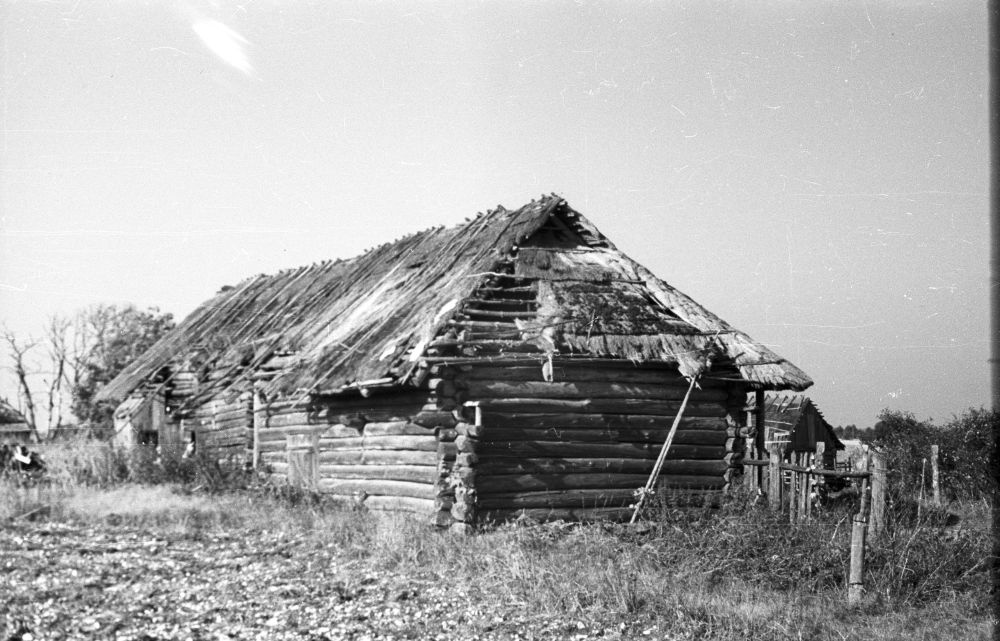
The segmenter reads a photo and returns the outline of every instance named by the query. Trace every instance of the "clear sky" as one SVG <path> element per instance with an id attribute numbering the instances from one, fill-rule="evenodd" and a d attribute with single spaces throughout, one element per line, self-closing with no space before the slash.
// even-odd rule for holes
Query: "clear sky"
<path id="1" fill-rule="evenodd" d="M 988 98 L 986 2 L 734 2 L 401 2 L 103 2 L 6 0 L 2 10 L 2 153 L 0 164 L 0 319 L 17 332 L 39 331 L 46 317 L 103 302 L 133 302 L 183 316 L 221 287 L 257 274 L 355 253 L 422 228 L 454 223 L 500 203 L 512 209 L 544 193 L 556 192 L 597 225 L 618 247 L 723 318 L 803 368 L 817 381 L 809 393 L 833 424 L 871 425 L 882 408 L 904 409 L 940 421 L 988 401 Z M 11 396 L 10 377 L 4 373 L 0 390 Z"/>

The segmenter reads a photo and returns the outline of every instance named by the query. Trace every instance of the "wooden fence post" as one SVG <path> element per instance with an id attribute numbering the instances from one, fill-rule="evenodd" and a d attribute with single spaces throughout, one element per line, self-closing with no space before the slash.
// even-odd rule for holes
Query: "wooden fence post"
<path id="1" fill-rule="evenodd" d="M 939 478 L 939 447 L 936 443 L 931 446 L 932 483 L 932 492 L 933 504 L 937 507 L 941 507 L 941 500 Z"/>
<path id="2" fill-rule="evenodd" d="M 795 524 L 798 519 L 798 505 L 800 501 L 798 486 L 799 488 L 800 474 L 796 471 L 791 471 L 789 477 L 788 497 L 789 511 L 789 524 Z M 790 455 L 790 461 L 791 465 L 797 465 L 799 461 L 799 454 L 793 451 Z"/>
<path id="3" fill-rule="evenodd" d="M 848 594 L 848 605 L 854 606 L 860 603 L 864 593 L 864 555 L 868 517 L 870 505 L 869 482 L 867 477 L 862 480 L 859 512 L 852 521 Z M 863 469 L 869 472 L 869 460 L 868 445 L 864 446 Z"/>
<path id="4" fill-rule="evenodd" d="M 782 453 L 782 448 L 777 444 L 772 444 L 769 455 L 768 477 L 769 485 L 768 494 L 769 506 L 771 510 L 780 511 L 781 507 L 781 474 L 780 465 Z"/>
<path id="5" fill-rule="evenodd" d="M 873 537 L 877 536 L 886 528 L 886 464 L 885 459 L 881 453 L 873 450 L 871 462 L 871 513 L 870 532 Z"/>
<path id="6" fill-rule="evenodd" d="M 251 459 L 252 469 L 257 470 L 260 460 L 260 431 L 266 420 L 265 406 L 262 392 L 254 388 L 252 398 L 252 454 Z"/>

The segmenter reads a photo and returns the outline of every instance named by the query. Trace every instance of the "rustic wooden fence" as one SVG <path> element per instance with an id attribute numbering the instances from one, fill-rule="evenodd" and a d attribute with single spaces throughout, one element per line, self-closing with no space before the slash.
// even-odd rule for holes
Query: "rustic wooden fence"
<path id="1" fill-rule="evenodd" d="M 790 524 L 807 522 L 812 518 L 815 500 L 819 496 L 821 484 L 829 487 L 830 480 L 837 479 L 851 482 L 849 490 L 859 496 L 859 510 L 853 518 L 848 593 L 848 602 L 853 605 L 860 602 L 864 589 L 864 551 L 867 538 L 876 536 L 886 529 L 886 467 L 884 459 L 879 453 L 864 446 L 862 462 L 859 469 L 852 470 L 826 469 L 822 468 L 825 443 L 817 443 L 816 452 L 790 452 L 787 462 L 783 444 L 773 443 L 768 451 L 769 458 L 750 458 L 743 461 L 745 472 L 744 476 L 751 488 L 767 496 L 769 508 L 776 511 L 787 511 Z"/>

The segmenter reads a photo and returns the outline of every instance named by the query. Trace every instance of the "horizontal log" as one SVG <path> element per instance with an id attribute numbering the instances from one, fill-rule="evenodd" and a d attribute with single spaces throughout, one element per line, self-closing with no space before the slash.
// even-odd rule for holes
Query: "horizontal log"
<path id="1" fill-rule="evenodd" d="M 534 492 L 515 492 L 488 494 L 479 493 L 477 504 L 478 510 L 501 509 L 546 508 L 626 507 L 635 504 L 634 487 L 624 489 L 575 489 Z M 674 477 L 669 480 L 681 489 L 723 489 L 723 482 L 706 486 L 706 482 L 715 481 L 706 477 Z M 672 490 L 667 487 L 661 490 L 667 498 Z"/>
<path id="2" fill-rule="evenodd" d="M 408 421 L 391 421 L 389 422 L 369 422 L 364 425 L 363 431 L 364 435 L 373 436 L 407 435 L 420 436 L 433 436 L 432 430 Z"/>
<path id="3" fill-rule="evenodd" d="M 340 479 L 321 477 L 318 482 L 318 488 L 320 492 L 338 495 L 352 496 L 364 493 L 369 496 L 386 496 L 407 497 L 428 499 L 433 502 L 435 495 L 433 485 L 429 483 L 370 479 Z"/>
<path id="4" fill-rule="evenodd" d="M 482 424 L 489 427 L 536 428 L 585 428 L 606 429 L 610 428 L 671 429 L 675 417 L 673 414 L 663 415 L 608 413 L 572 413 L 564 412 L 532 413 L 497 412 L 487 409 L 481 409 Z M 678 426 L 678 430 L 685 429 L 723 430 L 728 427 L 724 417 L 691 417 L 686 411 Z"/>
<path id="5" fill-rule="evenodd" d="M 434 502 L 432 499 L 410 497 L 390 496 L 368 496 L 364 502 L 364 506 L 370 510 L 383 511 L 409 512 L 414 514 L 430 516 L 435 513 Z"/>
<path id="6" fill-rule="evenodd" d="M 332 479 L 361 479 L 402 481 L 432 484 L 437 479 L 436 467 L 429 465 L 380 465 L 376 464 L 362 465 L 347 465 L 320 463 L 319 468 L 320 477 Z"/>
<path id="7" fill-rule="evenodd" d="M 296 425 L 284 427 L 275 427 L 267 426 L 259 429 L 259 436 L 262 441 L 269 440 L 285 439 L 289 435 L 316 434 L 326 438 L 348 438 L 361 436 L 361 431 L 357 428 L 349 427 L 338 424 L 333 425 Z"/>
<path id="8" fill-rule="evenodd" d="M 267 426 L 274 428 L 314 424 L 318 425 L 327 423 L 325 421 L 321 422 L 311 422 L 309 416 L 305 411 L 285 414 L 268 416 L 264 419 Z"/>
<path id="9" fill-rule="evenodd" d="M 664 443 L 669 431 L 666 427 L 651 429 L 628 428 L 608 429 L 522 428 L 501 428 L 460 424 L 456 429 L 459 434 L 472 437 L 478 440 L 503 442 L 512 441 L 556 441 L 579 442 L 631 442 Z M 678 429 L 673 440 L 674 444 L 715 445 L 725 445 L 728 438 L 724 430 L 696 430 Z"/>
<path id="10" fill-rule="evenodd" d="M 249 406 L 237 406 L 221 411 L 216 410 L 212 416 L 216 421 L 232 420 L 236 418 L 245 419 L 253 414 Z"/>
<path id="11" fill-rule="evenodd" d="M 411 465 L 436 466 L 438 459 L 437 452 L 401 450 L 343 450 L 341 451 L 319 451 L 318 458 L 320 465 L 327 464 L 350 465 Z"/>
<path id="12" fill-rule="evenodd" d="M 683 400 L 688 389 L 679 386 L 642 383 L 608 381 L 574 382 L 507 381 L 469 380 L 467 389 L 468 397 L 473 399 L 486 398 L 579 399 L 591 399 L 606 398 L 647 400 Z M 689 403 L 723 402 L 729 398 L 725 390 L 710 389 L 706 390 L 693 390 Z"/>
<path id="13" fill-rule="evenodd" d="M 324 435 L 319 442 L 319 449 L 326 451 L 350 449 L 360 449 L 437 451 L 437 442 L 431 433 L 419 436 L 371 436 L 367 434 L 357 437 L 328 438 Z"/>
<path id="14" fill-rule="evenodd" d="M 480 496 L 497 493 L 514 492 L 529 492 L 568 489 L 617 489 L 630 488 L 634 490 L 645 486 L 648 480 L 648 474 L 610 474 L 594 473 L 572 474 L 530 474 L 486 475 L 479 473 L 476 478 L 475 486 Z M 674 485 L 696 485 L 690 479 L 699 479 L 698 485 L 709 487 L 721 487 L 725 481 L 722 476 L 723 470 L 719 470 L 717 475 L 671 475 L 664 470 L 658 480 L 658 487 Z"/>
<path id="15" fill-rule="evenodd" d="M 354 411 L 345 411 L 340 413 L 324 412 L 310 415 L 310 422 L 317 424 L 349 424 L 373 422 L 385 422 L 405 420 L 409 420 L 419 413 L 419 406 L 407 406 L 393 407 L 388 406 L 376 408 L 370 408 Z"/>
<path id="16" fill-rule="evenodd" d="M 478 406 L 484 410 L 495 412 L 541 413 L 605 413 L 651 415 L 675 415 L 680 408 L 681 401 L 662 401 L 639 399 L 581 399 L 577 400 L 524 398 L 477 399 Z M 721 404 L 709 402 L 689 402 L 683 415 L 693 417 L 724 417 L 727 411 Z"/>
<path id="17" fill-rule="evenodd" d="M 459 452 L 476 452 L 481 462 L 492 457 L 503 458 L 533 457 L 538 458 L 617 458 L 656 459 L 663 445 L 648 443 L 571 443 L 556 441 L 477 442 L 473 445 L 467 444 L 468 437 L 460 437 L 455 441 Z M 727 453 L 722 446 L 673 444 L 667 455 L 667 460 L 676 459 L 709 459 L 722 460 Z"/>
<path id="18" fill-rule="evenodd" d="M 655 459 L 607 458 L 522 458 L 520 459 L 489 459 L 478 462 L 475 468 L 480 475 L 487 476 L 510 474 L 525 474 L 548 475 L 592 473 L 637 474 L 648 476 L 655 464 Z M 666 459 L 662 467 L 662 473 L 669 475 L 691 475 L 722 476 L 729 465 L 723 460 L 675 459 Z"/>
<path id="19" fill-rule="evenodd" d="M 252 434 L 252 430 L 246 426 L 224 429 L 201 429 L 196 432 L 196 441 L 209 438 L 222 439 L 239 436 L 245 438 Z"/>

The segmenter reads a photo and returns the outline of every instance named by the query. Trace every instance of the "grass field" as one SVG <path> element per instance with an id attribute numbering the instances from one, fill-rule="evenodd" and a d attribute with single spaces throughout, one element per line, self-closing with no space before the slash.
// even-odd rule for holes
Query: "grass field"
<path id="1" fill-rule="evenodd" d="M 7 485 L 0 494 L 0 549 L 8 550 L 0 576 L 0 592 L 16 596 L 0 608 L 0 638 L 79 638 L 158 639 L 338 639 L 342 638 L 619 639 L 986 639 L 992 630 L 989 596 L 989 506 L 983 502 L 952 506 L 964 516 L 959 528 L 947 527 L 942 513 L 927 510 L 872 543 L 868 551 L 867 599 L 860 608 L 845 605 L 850 510 L 828 512 L 812 523 L 794 526 L 738 495 L 719 508 L 672 509 L 662 498 L 656 517 L 639 528 L 605 524 L 507 524 L 466 536 L 437 531 L 412 518 L 344 510 L 298 494 L 246 490 L 208 493 L 196 477 L 187 485 L 152 485 L 99 477 L 91 468 L 88 484 L 74 481 L 77 472 L 53 473 L 56 484 L 24 490 Z"/>

